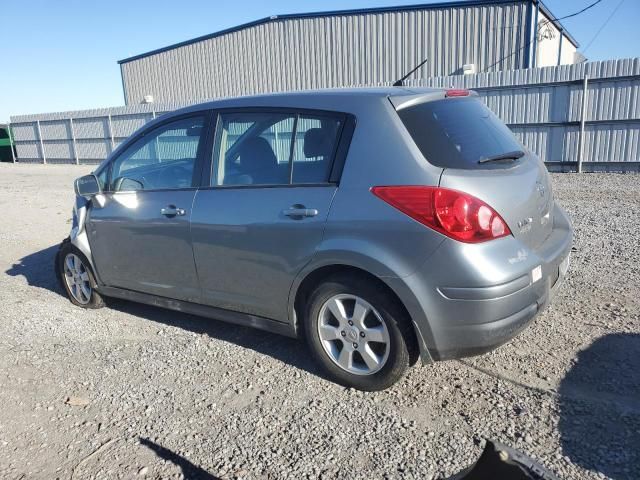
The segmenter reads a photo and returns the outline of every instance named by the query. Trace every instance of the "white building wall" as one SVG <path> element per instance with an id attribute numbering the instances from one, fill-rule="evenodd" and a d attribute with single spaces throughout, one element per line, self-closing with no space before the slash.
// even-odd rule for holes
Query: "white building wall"
<path id="1" fill-rule="evenodd" d="M 536 66 L 540 67 L 572 64 L 576 63 L 576 48 L 573 44 L 549 19 L 546 15 L 540 11 L 537 30 L 538 41 L 536 49 Z M 562 51 L 558 46 L 562 40 Z M 557 61 L 560 54 L 560 62 Z"/>

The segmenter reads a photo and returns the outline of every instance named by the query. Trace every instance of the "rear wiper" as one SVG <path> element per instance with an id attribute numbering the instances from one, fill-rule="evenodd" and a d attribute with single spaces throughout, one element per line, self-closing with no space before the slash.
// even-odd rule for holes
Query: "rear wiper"
<path id="1" fill-rule="evenodd" d="M 491 162 L 505 160 L 516 160 L 524 156 L 525 152 L 521 150 L 517 150 L 513 151 L 507 152 L 504 153 L 482 158 L 477 162 L 481 164 Z"/>

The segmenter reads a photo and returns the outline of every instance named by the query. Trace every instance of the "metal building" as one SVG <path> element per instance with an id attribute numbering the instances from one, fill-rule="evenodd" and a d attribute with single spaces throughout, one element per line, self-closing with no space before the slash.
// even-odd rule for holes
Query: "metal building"
<path id="1" fill-rule="evenodd" d="M 197 100 L 275 91 L 375 84 L 392 82 L 427 58 L 427 63 L 414 75 L 422 78 L 458 74 L 576 63 L 580 58 L 575 40 L 540 0 L 469 0 L 432 4 L 274 16 L 121 60 L 120 65 L 126 104 L 146 102 L 188 102 Z"/>

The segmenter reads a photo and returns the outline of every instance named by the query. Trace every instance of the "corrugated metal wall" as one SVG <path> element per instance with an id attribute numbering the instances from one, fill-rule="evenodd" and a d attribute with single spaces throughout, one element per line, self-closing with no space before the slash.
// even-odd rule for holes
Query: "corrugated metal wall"
<path id="1" fill-rule="evenodd" d="M 584 131 L 584 162 L 592 167 L 608 167 L 618 162 L 625 162 L 614 169 L 637 169 L 640 164 L 640 58 L 587 63 L 574 65 L 461 76 L 438 77 L 407 82 L 415 86 L 449 87 L 454 86 L 476 89 L 485 102 L 503 119 L 526 145 L 548 163 L 569 163 L 578 161 L 580 147 L 580 123 L 582 119 L 583 79 L 588 76 Z M 156 115 L 183 105 L 178 103 L 169 105 L 136 105 L 117 108 L 12 117 L 12 126 L 15 136 L 19 162 L 77 163 L 96 163 L 102 160 L 125 138 Z"/>
<path id="2" fill-rule="evenodd" d="M 530 3 L 523 0 L 511 3 L 460 7 L 432 8 L 374 13 L 279 19 L 134 60 L 121 64 L 126 103 L 139 104 L 145 95 L 153 95 L 156 102 L 186 101 L 280 91 L 332 87 L 394 81 L 425 59 L 430 59 L 420 72 L 423 77 L 461 73 L 463 64 L 474 63 L 479 71 L 489 68 L 503 70 L 527 67 L 529 35 L 527 29 L 527 13 Z"/>

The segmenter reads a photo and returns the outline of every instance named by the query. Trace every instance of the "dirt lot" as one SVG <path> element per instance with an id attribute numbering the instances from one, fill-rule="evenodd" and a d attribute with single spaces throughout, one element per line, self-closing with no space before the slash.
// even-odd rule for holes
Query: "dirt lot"
<path id="1" fill-rule="evenodd" d="M 86 167 L 0 165 L 0 207 L 3 213 L 0 240 L 0 478 L 320 478 L 440 478 L 455 473 L 478 458 L 484 438 L 493 438 L 532 454 L 565 479 L 640 479 L 640 176 L 608 174 L 554 174 L 555 195 L 571 215 L 577 233 L 569 277 L 552 306 L 517 339 L 486 356 L 416 368 L 392 390 L 373 394 L 347 390 L 324 379 L 311 361 L 303 343 L 218 322 L 120 301 L 95 312 L 76 308 L 63 297 L 51 268 L 57 244 L 69 231 L 73 179 L 90 169 Z"/>

